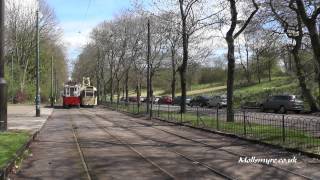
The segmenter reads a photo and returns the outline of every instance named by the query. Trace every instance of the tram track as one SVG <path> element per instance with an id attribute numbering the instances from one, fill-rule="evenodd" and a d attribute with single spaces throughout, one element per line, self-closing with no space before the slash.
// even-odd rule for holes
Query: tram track
<path id="1" fill-rule="evenodd" d="M 166 146 L 170 145 L 169 146 L 172 144 L 167 143 L 167 145 L 162 145 L 160 146 L 161 148 L 167 150 L 165 151 L 171 152 L 189 161 L 193 164 L 207 168 L 208 170 L 221 177 L 228 180 L 236 180 L 236 178 L 232 177 L 231 176 L 226 174 L 222 172 L 221 171 L 209 166 L 208 164 L 201 162 L 200 162 L 189 156 L 180 152 L 170 149 Z M 136 132 L 137 131 L 129 130 L 138 136 L 142 138 L 154 141 L 154 140 L 149 137 L 147 137 Z M 112 123 L 117 124 L 118 127 L 128 130 L 128 128 L 122 126 L 112 121 L 111 121 Z M 94 123 L 99 127 L 100 127 L 104 129 L 107 129 L 103 127 L 100 126 L 104 126 L 95 122 Z M 99 116 L 92 113 L 89 114 L 96 116 L 100 118 Z M 88 114 L 86 114 L 84 115 L 88 116 Z M 105 119 L 105 120 L 107 119 L 103 118 L 101 119 Z M 91 118 L 89 119 L 94 119 L 92 118 Z M 108 119 L 107 121 L 109 121 Z"/>
<path id="2" fill-rule="evenodd" d="M 78 135 L 77 128 L 74 123 L 74 121 L 72 117 L 72 115 L 70 115 L 70 121 L 72 132 L 77 148 L 81 161 L 83 167 L 86 174 L 88 180 L 92 180 L 93 179 L 88 167 L 87 162 L 81 147 Z"/>
<path id="3" fill-rule="evenodd" d="M 104 128 L 100 126 L 95 122 L 92 121 L 96 127 L 100 129 L 111 137 L 116 140 L 121 144 L 126 146 L 126 147 L 132 151 L 140 157 L 145 161 L 149 163 L 153 166 L 159 170 L 169 178 L 166 179 L 179 179 L 161 167 L 156 163 L 150 159 L 145 156 L 139 151 L 127 142 L 124 140 L 114 135 L 107 130 L 107 128 Z M 78 109 L 79 113 L 81 113 L 80 110 L 79 111 Z M 87 116 L 86 113 L 85 116 Z M 89 119 L 91 119 L 90 117 Z"/>
<path id="4" fill-rule="evenodd" d="M 170 131 L 159 128 L 159 126 L 156 127 L 151 124 L 152 125 L 148 124 L 139 122 L 137 122 L 131 119 L 127 119 L 130 121 L 135 123 L 136 124 L 147 127 L 150 127 L 174 136 L 182 139 L 190 141 L 196 143 L 201 144 L 206 147 L 208 147 L 214 150 L 217 150 L 222 151 L 237 157 L 244 157 L 247 155 L 244 155 L 226 150 L 227 149 L 220 149 L 223 147 L 219 146 L 214 146 L 210 144 L 196 140 Z M 306 176 L 302 174 L 299 174 L 293 171 L 269 164 L 262 164 L 260 165 L 266 166 L 277 169 L 284 172 L 289 173 L 296 176 L 304 179 L 313 180 L 313 178 Z M 89 110 L 86 110 L 86 111 L 91 113 L 91 114 L 103 119 L 110 121 L 110 119 L 108 119 L 105 117 L 99 114 L 94 114 L 94 112 Z M 116 124 L 118 124 L 113 121 L 111 121 L 112 123 Z M 187 155 L 186 157 L 188 157 Z"/>

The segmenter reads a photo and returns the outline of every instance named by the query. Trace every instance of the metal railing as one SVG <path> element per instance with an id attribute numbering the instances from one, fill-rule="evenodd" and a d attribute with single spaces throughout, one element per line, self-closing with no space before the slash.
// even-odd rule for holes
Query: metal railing
<path id="1" fill-rule="evenodd" d="M 299 115 L 291 115 L 268 113 L 251 112 L 243 110 L 236 110 L 234 113 L 234 118 L 233 122 L 227 121 L 227 114 L 225 109 L 213 108 L 188 107 L 186 113 L 180 113 L 180 106 L 154 104 L 152 110 L 153 118 L 157 118 L 176 123 L 180 123 L 191 126 L 235 135 L 246 139 L 259 141 L 265 143 L 270 144 L 314 154 L 320 155 L 320 117 L 315 117 Z M 127 102 L 115 103 L 106 102 L 102 104 L 119 111 L 135 114 L 147 115 L 147 108 L 145 103 L 129 103 Z"/>

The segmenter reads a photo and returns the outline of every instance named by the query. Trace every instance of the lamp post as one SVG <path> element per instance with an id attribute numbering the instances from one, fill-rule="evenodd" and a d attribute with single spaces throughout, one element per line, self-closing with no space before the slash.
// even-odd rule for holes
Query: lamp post
<path id="1" fill-rule="evenodd" d="M 36 45 L 36 97 L 35 101 L 36 105 L 36 117 L 40 117 L 40 86 L 39 88 L 40 82 L 40 75 L 39 68 L 40 54 L 39 56 L 40 51 L 39 42 L 39 9 L 37 9 L 36 14 L 36 36 L 37 40 Z"/>
<path id="2" fill-rule="evenodd" d="M 7 129 L 7 84 L 4 78 L 4 60 L 5 62 L 4 55 L 4 29 L 5 31 L 4 23 L 5 19 L 4 15 L 5 9 L 5 0 L 0 0 L 0 131 L 6 131 Z"/>

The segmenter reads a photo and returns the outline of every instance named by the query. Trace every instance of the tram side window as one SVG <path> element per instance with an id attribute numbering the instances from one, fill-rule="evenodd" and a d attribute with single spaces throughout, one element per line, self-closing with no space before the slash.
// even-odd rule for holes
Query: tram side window
<path id="1" fill-rule="evenodd" d="M 67 96 L 68 91 L 67 90 L 69 89 L 65 88 L 64 89 L 64 96 Z"/>

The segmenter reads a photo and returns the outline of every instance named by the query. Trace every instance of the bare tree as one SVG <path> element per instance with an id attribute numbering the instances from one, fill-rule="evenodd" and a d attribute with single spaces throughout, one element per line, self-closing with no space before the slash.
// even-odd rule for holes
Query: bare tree
<path id="1" fill-rule="evenodd" d="M 258 10 L 259 8 L 258 4 L 253 0 L 252 1 L 252 3 L 254 7 L 254 9 L 249 16 L 244 22 L 243 20 L 243 24 L 237 32 L 235 32 L 237 25 L 239 22 L 238 17 L 237 4 L 236 0 L 229 0 L 230 6 L 231 22 L 230 27 L 226 35 L 226 39 L 228 46 L 228 70 L 227 91 L 227 121 L 232 122 L 234 121 L 233 110 L 233 102 L 234 80 L 235 58 L 234 52 L 235 54 L 235 48 L 234 41 L 246 28 Z"/>
<path id="2" fill-rule="evenodd" d="M 296 74 L 298 78 L 300 87 L 303 95 L 306 99 L 312 111 L 317 111 L 318 109 L 316 102 L 306 84 L 305 74 L 304 74 L 300 56 L 300 52 L 302 45 L 304 35 L 303 28 L 302 20 L 300 14 L 296 11 L 294 14 L 294 8 L 293 9 L 292 4 L 288 3 L 280 4 L 282 3 L 277 3 L 278 7 L 282 7 L 282 9 L 280 10 L 275 9 L 273 0 L 270 0 L 269 4 L 274 15 L 276 19 L 282 27 L 284 32 L 288 38 L 292 39 L 295 43 L 291 49 L 291 53 L 292 53 L 296 68 Z M 288 9 L 289 9 L 293 10 L 293 12 L 288 12 Z M 283 6 L 288 8 L 287 9 L 284 9 Z M 278 12 L 281 11 L 281 14 Z"/>
<path id="3" fill-rule="evenodd" d="M 320 40 L 319 31 L 317 31 L 317 19 L 320 13 L 320 9 L 319 2 L 314 1 L 298 0 L 290 0 L 289 4 L 290 4 L 291 9 L 298 13 L 301 18 L 302 21 L 305 25 L 308 30 L 310 39 L 311 41 L 313 53 L 316 61 L 317 69 L 316 69 L 318 76 L 318 82 L 319 94 L 318 98 L 320 102 Z"/>

